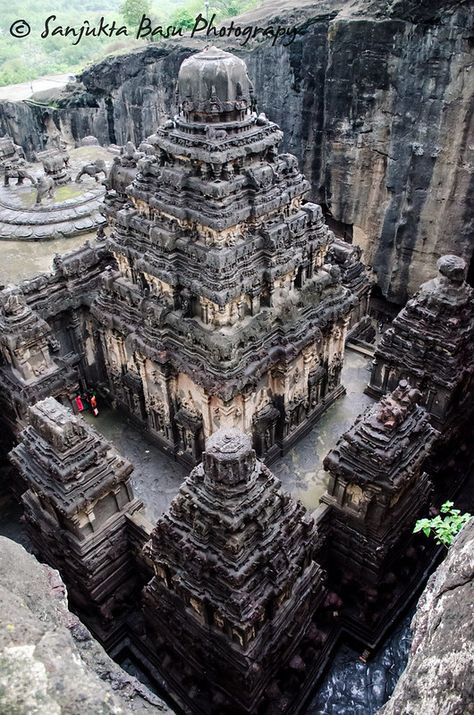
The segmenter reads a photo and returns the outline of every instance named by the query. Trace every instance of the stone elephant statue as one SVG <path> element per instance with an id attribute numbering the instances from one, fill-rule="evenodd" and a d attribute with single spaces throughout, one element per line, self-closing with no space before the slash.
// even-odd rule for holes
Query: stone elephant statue
<path id="1" fill-rule="evenodd" d="M 99 174 L 103 173 L 105 178 L 107 175 L 107 170 L 106 166 L 105 161 L 101 159 L 98 159 L 93 162 L 88 163 L 83 166 L 80 171 L 77 175 L 75 181 L 76 183 L 80 183 L 83 175 L 95 178 L 95 182 L 99 182 Z"/>
<path id="2" fill-rule="evenodd" d="M 33 186 L 37 183 L 36 182 L 35 178 L 29 171 L 25 160 L 21 160 L 14 164 L 8 164 L 5 166 L 4 181 L 4 186 L 9 186 L 10 179 L 17 179 L 17 185 L 22 185 L 25 178 L 29 180 Z"/>
<path id="3" fill-rule="evenodd" d="M 227 138 L 227 131 L 224 129 L 217 129 L 210 125 L 206 127 L 206 135 L 207 139 L 212 140 L 223 140 Z"/>
<path id="4" fill-rule="evenodd" d="M 44 175 L 37 180 L 36 187 L 36 205 L 40 205 L 43 198 L 47 195 L 49 199 L 54 197 L 55 187 L 54 178 Z"/>

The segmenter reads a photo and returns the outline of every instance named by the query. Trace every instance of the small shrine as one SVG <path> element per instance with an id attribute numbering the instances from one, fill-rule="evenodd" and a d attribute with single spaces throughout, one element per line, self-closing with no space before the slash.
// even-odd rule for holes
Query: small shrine
<path id="1" fill-rule="evenodd" d="M 322 570 L 313 559 L 317 541 L 314 525 L 303 506 L 281 491 L 279 482 L 256 456 L 250 437 L 234 430 L 220 430 L 207 440 L 202 463 L 193 470 L 166 513 L 160 518 L 144 551 L 147 560 L 153 568 L 153 578 L 145 588 L 143 609 L 147 627 L 147 641 L 153 662 L 175 699 L 192 707 L 192 711 L 218 715 L 234 713 L 291 712 L 290 706 L 303 697 L 322 646 L 312 620 L 326 593 Z"/>
<path id="2" fill-rule="evenodd" d="M 4 419 L 14 434 L 25 425 L 28 406 L 48 396 L 72 395 L 78 386 L 77 375 L 68 363 L 59 357 L 59 343 L 54 336 L 50 325 L 34 310 L 29 306 L 21 289 L 15 286 L 9 286 L 0 291 L 0 405 Z"/>
<path id="3" fill-rule="evenodd" d="M 400 379 L 406 379 L 421 391 L 423 403 L 430 414 L 434 427 L 445 432 L 450 428 L 450 422 L 456 430 L 456 423 L 463 419 L 463 412 L 472 410 L 472 397 L 474 390 L 474 312 L 473 289 L 465 282 L 466 264 L 463 258 L 453 255 L 445 255 L 438 260 L 438 276 L 422 285 L 418 292 L 410 299 L 394 320 L 391 327 L 386 330 L 376 350 L 370 381 L 367 391 L 370 395 L 378 397 L 395 388 Z"/>
<path id="4" fill-rule="evenodd" d="M 431 425 L 426 410 L 419 404 L 422 394 L 403 379 L 394 391 L 366 410 L 340 439 L 324 460 L 324 467 L 329 473 L 329 485 L 321 500 L 331 508 L 327 519 L 330 529 L 325 560 L 332 588 L 345 596 L 345 616 L 353 632 L 369 643 L 374 634 L 382 632 L 384 620 L 390 624 L 392 606 L 398 609 L 404 602 L 403 594 L 410 591 L 426 566 L 425 543 L 413 539 L 412 532 L 417 518 L 427 513 L 430 502 L 431 484 L 424 466 L 438 434 Z"/>
<path id="5" fill-rule="evenodd" d="M 89 618 L 93 618 L 95 631 L 100 632 L 101 627 L 107 628 L 107 635 L 120 624 L 114 623 L 139 586 L 129 541 L 127 516 L 132 515 L 143 506 L 134 496 L 129 476 L 134 468 L 115 451 L 107 441 L 67 408 L 50 397 L 31 407 L 28 412 L 29 426 L 23 431 L 19 444 L 11 451 L 10 458 L 22 477 L 26 490 L 22 497 L 28 533 L 36 553 L 46 562 L 59 570 L 68 587 L 70 600 Z"/>

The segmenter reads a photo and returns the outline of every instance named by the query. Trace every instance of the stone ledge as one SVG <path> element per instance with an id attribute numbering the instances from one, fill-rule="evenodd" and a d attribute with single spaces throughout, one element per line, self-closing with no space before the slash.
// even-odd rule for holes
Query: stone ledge
<path id="1" fill-rule="evenodd" d="M 0 713 L 47 715 L 82 715 L 89 713 L 96 715 L 174 715 L 172 711 L 156 696 L 112 661 L 75 615 L 68 611 L 65 587 L 57 571 L 40 563 L 22 547 L 4 537 L 0 537 L 0 665 Z"/>

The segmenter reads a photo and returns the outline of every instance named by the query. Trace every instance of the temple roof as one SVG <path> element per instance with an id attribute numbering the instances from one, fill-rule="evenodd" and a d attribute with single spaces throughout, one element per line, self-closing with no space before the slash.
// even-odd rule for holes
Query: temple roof
<path id="1" fill-rule="evenodd" d="M 324 461 L 324 466 L 326 470 L 351 482 L 362 484 L 370 483 L 393 488 L 404 482 L 423 461 L 437 436 L 437 431 L 430 425 L 427 411 L 418 404 L 421 394 L 417 389 L 412 388 L 407 381 L 401 380 L 397 388 L 359 416 L 349 430 L 340 437 L 335 448 L 329 452 Z"/>
<path id="2" fill-rule="evenodd" d="M 453 255 L 447 255 L 440 258 L 437 264 L 439 275 L 423 284 L 394 320 L 392 326 L 384 333 L 375 353 L 376 359 L 390 365 L 397 365 L 403 370 L 402 374 L 411 376 L 421 389 L 426 390 L 428 384 L 432 382 L 443 385 L 450 389 L 462 380 L 463 373 L 472 370 L 473 362 L 472 339 L 474 332 L 473 290 L 465 281 L 466 265 L 463 258 Z"/>
<path id="3" fill-rule="evenodd" d="M 192 111 L 204 115 L 221 115 L 250 107 L 253 93 L 253 88 L 248 76 L 245 62 L 234 55 L 213 46 L 188 58 L 182 63 L 178 77 L 178 95 L 181 108 L 186 113 Z"/>
<path id="4" fill-rule="evenodd" d="M 232 429 L 216 431 L 207 441 L 202 463 L 191 472 L 167 511 L 158 521 L 145 551 L 151 560 L 169 570 L 172 587 L 179 585 L 180 599 L 186 593 L 208 601 L 238 627 L 250 622 L 261 626 L 261 617 L 269 600 L 280 597 L 279 604 L 286 602 L 290 594 L 298 592 L 297 584 L 313 572 L 316 580 L 321 577 L 320 569 L 311 563 L 315 537 L 314 523 L 301 504 L 282 491 L 280 482 L 256 456 L 249 437 Z"/>

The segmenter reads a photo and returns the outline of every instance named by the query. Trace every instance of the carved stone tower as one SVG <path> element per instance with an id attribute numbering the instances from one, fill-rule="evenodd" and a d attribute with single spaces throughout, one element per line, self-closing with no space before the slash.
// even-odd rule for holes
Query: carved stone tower
<path id="1" fill-rule="evenodd" d="M 367 392 L 377 397 L 394 388 L 400 379 L 407 379 L 422 392 L 422 401 L 431 416 L 434 426 L 445 433 L 450 430 L 452 421 L 456 425 L 466 410 L 472 410 L 474 367 L 474 313 L 473 290 L 465 281 L 466 265 L 462 258 L 452 255 L 441 257 L 438 262 L 439 276 L 425 283 L 395 318 L 392 325 L 384 334 L 376 352 L 369 386 Z"/>
<path id="2" fill-rule="evenodd" d="M 273 457 L 296 440 L 343 390 L 340 381 L 345 334 L 354 297 L 342 286 L 339 267 L 328 265 L 326 255 L 333 238 L 323 220 L 321 207 L 303 200 L 309 188 L 292 154 L 277 154 L 282 132 L 262 114 L 257 115 L 252 89 L 243 60 L 212 47 L 185 60 L 179 72 L 177 91 L 179 112 L 135 151 L 130 145 L 117 163 L 110 181 L 105 210 L 112 228 L 109 246 L 116 259 L 119 271 L 109 271 L 92 309 L 101 329 L 101 350 L 105 357 L 109 389 L 118 402 L 151 431 L 163 447 L 190 461 L 198 461 L 205 439 L 222 426 L 237 428 L 251 435 L 258 454 Z M 123 174 L 137 166 L 135 179 L 123 192 Z"/>
<path id="3" fill-rule="evenodd" d="M 58 397 L 68 394 L 72 397 L 77 386 L 77 375 L 69 365 L 58 357 L 59 344 L 53 336 L 52 329 L 44 319 L 27 304 L 24 294 L 18 287 L 9 286 L 0 292 L 0 406 L 3 418 L 14 433 L 26 423 L 27 406 L 49 395 Z"/>
<path id="4" fill-rule="evenodd" d="M 72 604 L 93 618 L 95 631 L 100 633 L 101 625 L 113 630 L 117 624 L 113 622 L 134 591 L 139 587 L 129 545 L 127 517 L 142 507 L 141 502 L 134 498 L 130 478 L 132 465 L 119 456 L 112 447 L 80 418 L 50 397 L 28 409 L 30 425 L 23 431 L 21 441 L 11 452 L 10 459 L 19 470 L 28 488 L 23 497 L 28 532 L 36 552 L 48 563 L 59 570 L 66 583 Z"/>
<path id="5" fill-rule="evenodd" d="M 303 506 L 281 491 L 279 482 L 256 457 L 249 437 L 234 430 L 219 430 L 207 441 L 202 463 L 192 471 L 166 514 L 159 520 L 144 553 L 154 570 L 154 576 L 144 591 L 144 612 L 148 627 L 148 638 L 157 667 L 177 700 L 192 703 L 193 712 L 220 715 L 236 713 L 284 712 L 292 699 L 305 693 L 300 683 L 297 692 L 291 692 L 291 662 L 299 670 L 302 680 L 317 659 L 315 646 L 306 664 L 299 649 L 311 626 L 311 620 L 325 594 L 321 568 L 312 560 L 316 544 L 314 526 Z M 265 710 L 271 700 L 275 709 Z"/>
<path id="6" fill-rule="evenodd" d="M 354 633 L 358 632 L 367 639 L 367 632 L 363 628 L 364 624 L 375 625 L 376 619 L 388 617 L 390 605 L 404 603 L 403 590 L 411 588 L 413 579 L 419 578 L 416 549 L 411 548 L 413 526 L 418 516 L 427 512 L 431 487 L 428 476 L 423 470 L 423 465 L 438 434 L 430 424 L 426 410 L 417 404 L 422 395 L 405 381 L 401 381 L 393 393 L 382 398 L 380 402 L 367 409 L 341 438 L 324 460 L 324 466 L 330 476 L 328 488 L 321 501 L 330 506 L 332 512 L 328 517 L 331 533 L 327 543 L 327 567 L 330 574 L 332 588 L 347 595 L 353 601 L 344 605 Z"/>

